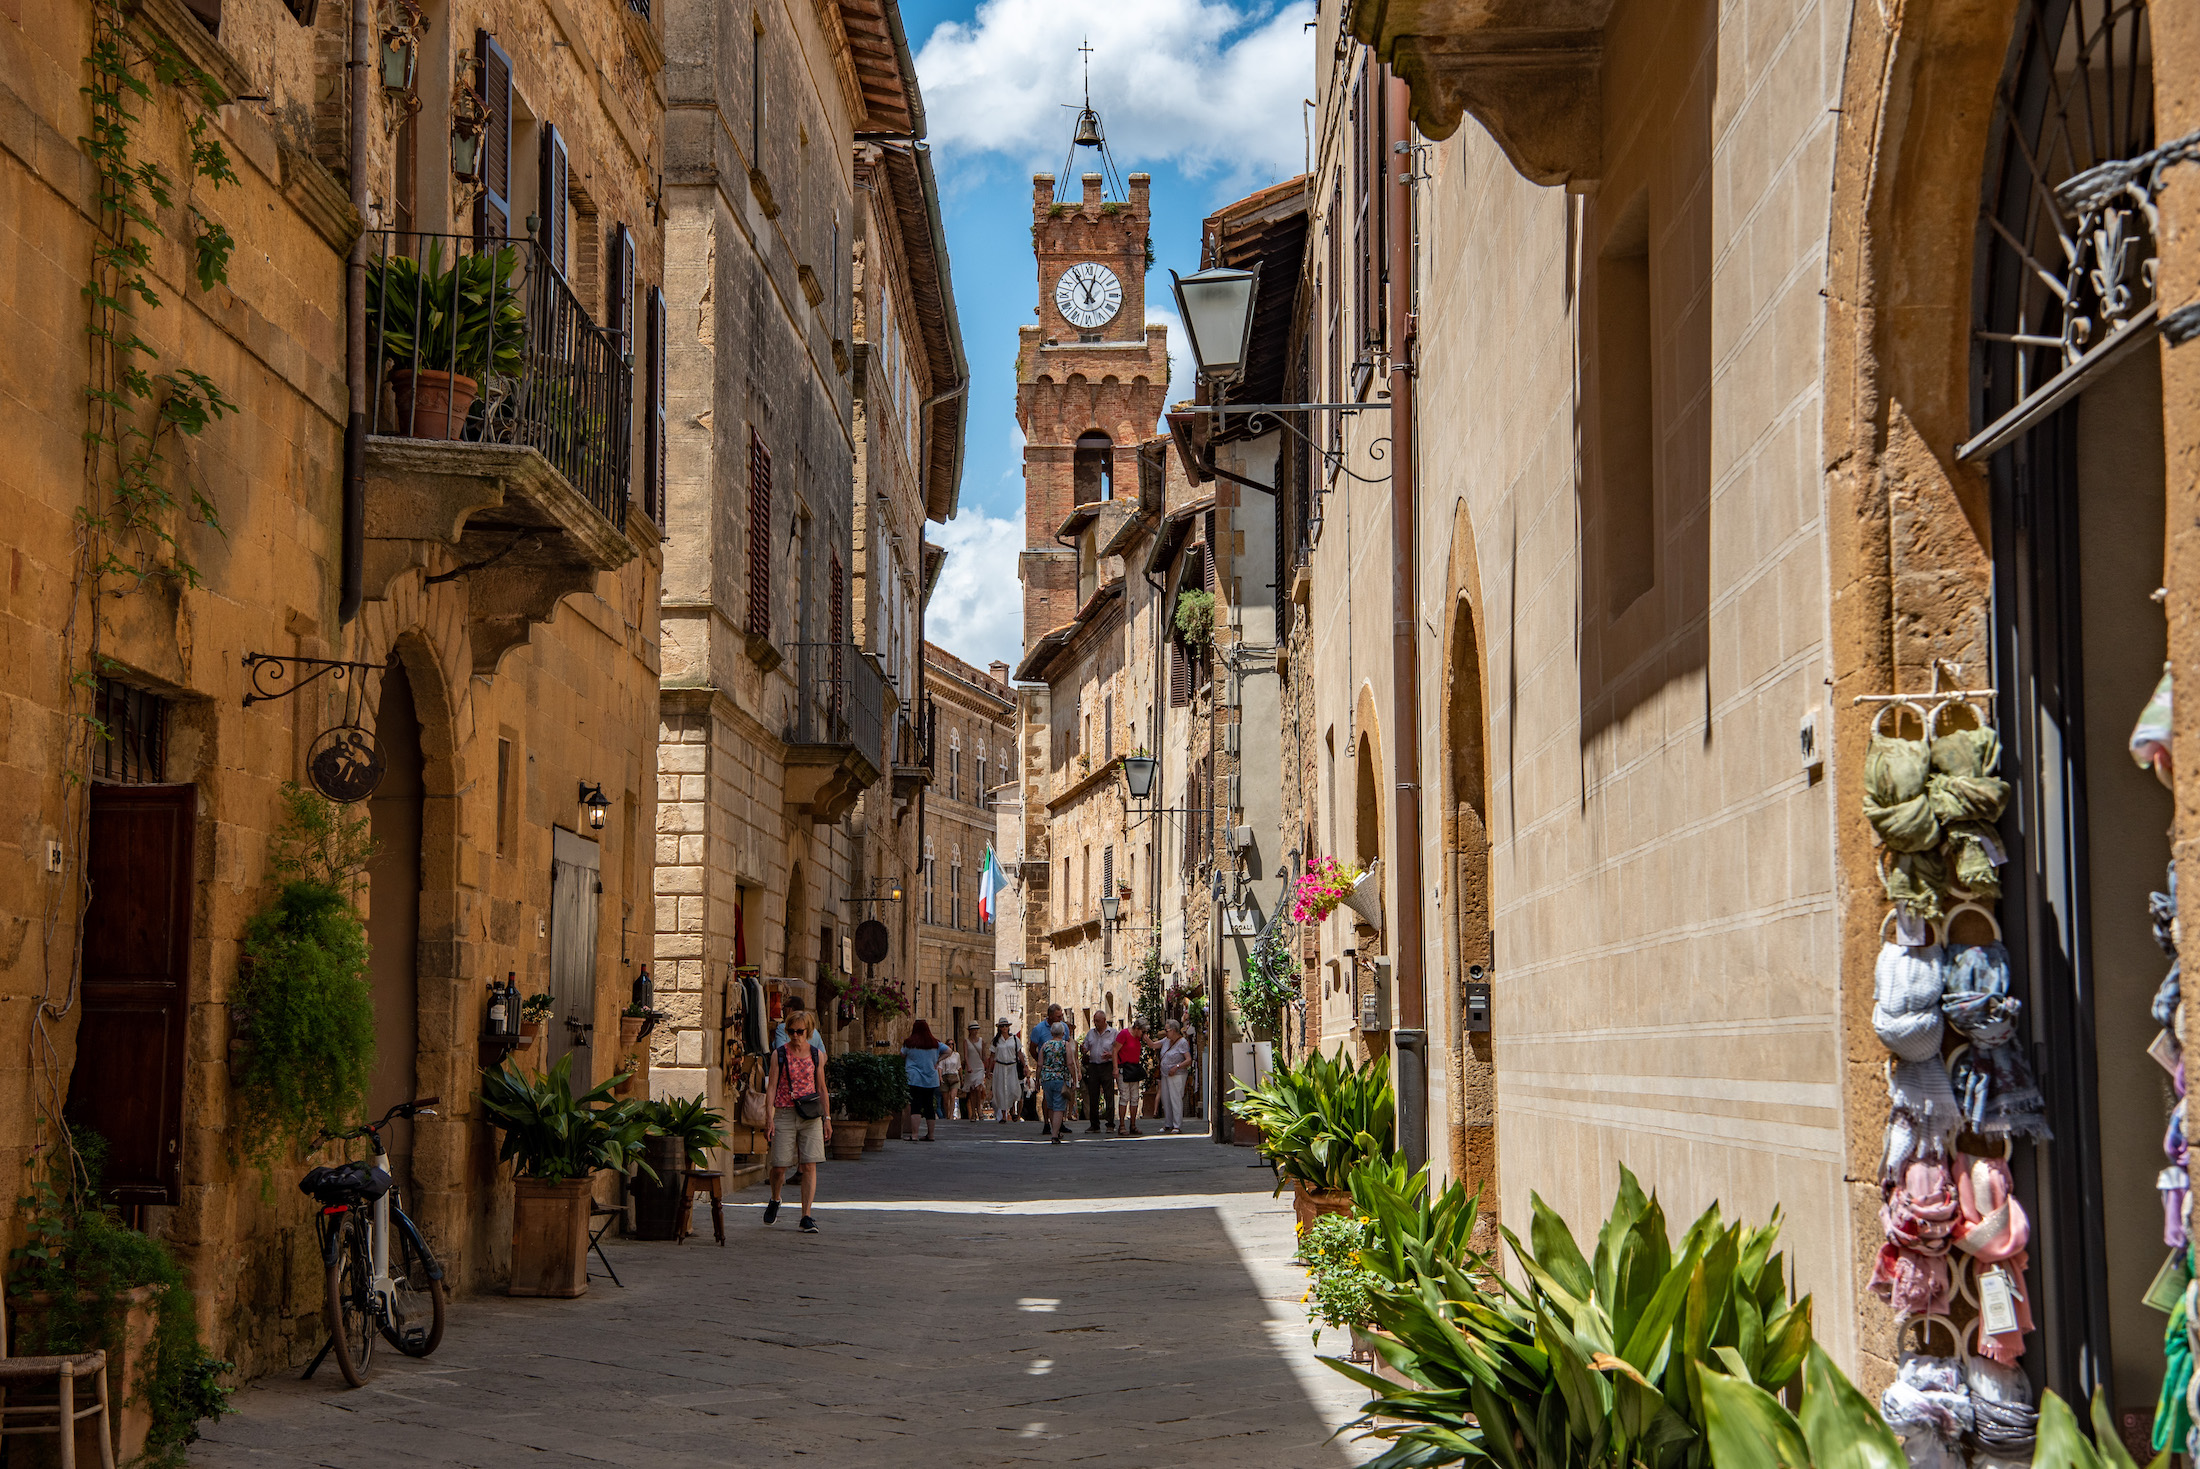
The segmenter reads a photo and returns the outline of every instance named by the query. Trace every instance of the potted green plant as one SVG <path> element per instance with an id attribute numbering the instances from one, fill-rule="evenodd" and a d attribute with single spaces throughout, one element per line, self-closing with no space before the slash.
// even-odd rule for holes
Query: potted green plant
<path id="1" fill-rule="evenodd" d="M 1230 1110 L 1261 1129 L 1260 1151 L 1277 1169 L 1277 1192 L 1287 1182 L 1293 1186 L 1295 1211 L 1302 1226 L 1322 1214 L 1351 1209 L 1350 1180 L 1354 1169 L 1365 1160 L 1387 1158 L 1392 1150 L 1395 1102 L 1387 1056 L 1378 1056 L 1364 1067 L 1357 1067 L 1341 1045 L 1333 1058 L 1312 1053 L 1296 1066 L 1278 1065 L 1263 1084 L 1248 1091 Z"/>
<path id="2" fill-rule="evenodd" d="M 1180 590 L 1174 609 L 1173 624 L 1181 641 L 1194 652 L 1206 647 L 1212 640 L 1214 619 L 1215 597 L 1212 592 L 1196 589 Z"/>
<path id="3" fill-rule="evenodd" d="M 1355 1335 L 1354 1360 L 1367 1360 L 1369 1350 L 1359 1342 L 1359 1333 L 1372 1323 L 1370 1289 L 1377 1279 L 1359 1261 L 1359 1251 L 1373 1242 L 1368 1219 L 1349 1211 L 1325 1214 L 1298 1228 L 1299 1253 L 1309 1272 L 1309 1286 L 1304 1301 L 1314 1327 L 1313 1340 L 1318 1346 L 1323 1328 L 1349 1331 Z"/>
<path id="4" fill-rule="evenodd" d="M 443 241 L 431 240 L 425 261 L 394 254 L 368 264 L 367 313 L 380 332 L 381 349 L 397 404 L 397 433 L 409 437 L 444 440 L 459 437 L 485 374 L 515 374 L 520 368 L 527 316 L 514 283 L 520 257 L 513 247 L 456 256 L 447 270 L 443 264 Z"/>
<path id="5" fill-rule="evenodd" d="M 648 1127 L 643 1150 L 649 1176 L 637 1175 L 633 1182 L 635 1235 L 644 1240 L 671 1240 L 677 1238 L 681 1211 L 687 1203 L 687 1176 L 689 1169 L 710 1167 L 709 1150 L 725 1146 L 724 1115 L 701 1096 L 640 1101 L 637 1114 Z"/>
<path id="6" fill-rule="evenodd" d="M 826 1068 L 826 1083 L 836 1127 L 827 1144 L 830 1157 L 845 1161 L 859 1159 L 866 1146 L 869 1124 L 874 1118 L 885 1117 L 869 1056 L 857 1051 L 829 1058 Z"/>
<path id="7" fill-rule="evenodd" d="M 540 1039 L 545 1033 L 548 1022 L 555 1009 L 555 997 L 547 992 L 538 992 L 527 997 L 522 1004 L 520 1013 L 521 1031 L 524 1036 Z M 539 1056 L 543 1053 L 536 1047 L 535 1054 Z"/>
<path id="8" fill-rule="evenodd" d="M 579 1095 L 572 1092 L 570 1052 L 544 1073 L 527 1074 L 508 1065 L 484 1074 L 479 1099 L 487 1119 L 504 1134 L 499 1159 L 516 1164 L 511 1295 L 573 1297 L 586 1292 L 585 1256 L 593 1173 L 601 1170 L 622 1171 L 636 1163 L 652 1181 L 658 1175 L 640 1156 L 649 1128 L 638 1102 L 614 1097 L 623 1073 Z"/>

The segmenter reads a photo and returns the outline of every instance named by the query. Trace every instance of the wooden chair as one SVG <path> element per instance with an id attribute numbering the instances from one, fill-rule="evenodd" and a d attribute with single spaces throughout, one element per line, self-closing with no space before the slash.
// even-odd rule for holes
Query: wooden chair
<path id="1" fill-rule="evenodd" d="M 114 1469 L 115 1461 L 107 1388 L 106 1359 L 103 1351 L 36 1357 L 13 1357 L 6 1354 L 6 1316 L 4 1296 L 0 1296 L 0 1441 L 9 1436 L 58 1435 L 60 1469 L 76 1469 L 77 1423 L 96 1416 L 101 1469 Z M 56 1401 L 25 1404 L 5 1401 L 6 1389 L 16 1384 L 32 1384 L 54 1381 Z M 95 1401 L 83 1408 L 76 1407 L 75 1383 L 88 1376 L 96 1383 Z M 16 1425 L 15 1416 L 47 1415 L 52 1422 Z"/>
<path id="2" fill-rule="evenodd" d="M 721 1248 L 725 1243 L 723 1208 L 724 1176 L 721 1171 L 706 1169 L 688 1169 L 682 1194 L 675 1243 L 682 1243 L 692 1231 L 692 1212 L 697 1194 L 708 1194 L 715 1240 Z"/>

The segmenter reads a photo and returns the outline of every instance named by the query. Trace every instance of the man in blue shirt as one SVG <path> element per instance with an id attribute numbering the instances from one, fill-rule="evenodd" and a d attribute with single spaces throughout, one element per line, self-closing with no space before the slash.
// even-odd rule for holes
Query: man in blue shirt
<path id="1" fill-rule="evenodd" d="M 1057 1003 L 1049 1006 L 1045 1017 L 1032 1026 L 1026 1039 L 1030 1058 L 1032 1075 L 1037 1076 L 1040 1067 L 1042 1048 L 1051 1037 L 1051 1024 L 1064 1018 L 1063 1007 Z M 1047 1120 L 1042 1112 L 1041 1118 L 1043 1136 L 1047 1130 Z"/>

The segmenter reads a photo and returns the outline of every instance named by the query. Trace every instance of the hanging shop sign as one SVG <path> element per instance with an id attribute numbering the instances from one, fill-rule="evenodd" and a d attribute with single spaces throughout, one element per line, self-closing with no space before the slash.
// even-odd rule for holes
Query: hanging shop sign
<path id="1" fill-rule="evenodd" d="M 378 787 L 385 769 L 385 758 L 372 732 L 363 721 L 367 711 L 366 675 L 385 671 L 394 659 L 378 663 L 247 653 L 242 660 L 251 686 L 242 698 L 244 706 L 291 696 L 327 677 L 344 686 L 343 717 L 315 738 L 307 757 L 308 780 L 319 793 L 340 804 L 352 804 L 369 798 Z"/>

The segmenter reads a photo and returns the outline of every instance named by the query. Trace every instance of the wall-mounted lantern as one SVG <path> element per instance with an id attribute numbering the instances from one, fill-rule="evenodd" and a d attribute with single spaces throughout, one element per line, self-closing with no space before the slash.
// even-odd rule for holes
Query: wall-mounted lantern
<path id="1" fill-rule="evenodd" d="M 593 784 L 583 781 L 579 783 L 579 799 L 587 814 L 588 824 L 592 830 L 604 830 L 610 805 L 599 784 Z"/>

